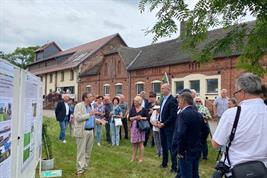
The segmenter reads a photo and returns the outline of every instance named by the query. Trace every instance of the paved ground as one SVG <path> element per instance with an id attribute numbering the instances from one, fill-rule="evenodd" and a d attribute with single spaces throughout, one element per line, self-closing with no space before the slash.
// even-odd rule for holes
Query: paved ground
<path id="1" fill-rule="evenodd" d="M 43 115 L 49 117 L 55 117 L 55 115 L 54 110 L 43 110 Z M 216 128 L 217 124 L 217 122 L 215 121 L 210 121 L 209 124 L 211 129 L 211 133 L 213 134 Z"/>

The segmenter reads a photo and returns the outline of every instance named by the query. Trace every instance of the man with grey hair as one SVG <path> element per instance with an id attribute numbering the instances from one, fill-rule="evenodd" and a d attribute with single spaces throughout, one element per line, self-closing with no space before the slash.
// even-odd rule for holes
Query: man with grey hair
<path id="1" fill-rule="evenodd" d="M 235 135 L 230 147 L 228 156 L 231 161 L 231 166 L 226 160 L 227 165 L 232 167 L 238 164 L 250 161 L 262 161 L 267 167 L 267 143 L 266 139 L 267 131 L 267 107 L 261 97 L 262 93 L 261 82 L 261 78 L 251 73 L 244 73 L 238 78 L 236 82 L 237 86 L 237 90 L 234 94 L 235 96 L 240 102 L 241 109 L 239 121 L 237 125 Z M 214 148 L 218 149 L 223 145 L 227 145 L 235 119 L 237 111 L 237 107 L 228 109 L 224 112 L 219 123 L 217 128 L 213 136 L 212 144 Z M 231 174 L 226 176 L 231 177 Z"/>
<path id="2" fill-rule="evenodd" d="M 219 122 L 222 115 L 228 108 L 228 102 L 227 91 L 226 89 L 222 89 L 221 92 L 221 96 L 217 97 L 214 102 L 213 108 L 215 119 L 216 117 L 218 122 Z"/>

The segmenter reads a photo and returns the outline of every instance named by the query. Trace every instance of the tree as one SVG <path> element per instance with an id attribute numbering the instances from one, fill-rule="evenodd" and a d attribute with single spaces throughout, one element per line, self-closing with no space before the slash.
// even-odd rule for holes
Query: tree
<path id="1" fill-rule="evenodd" d="M 23 48 L 19 48 L 19 47 L 13 52 L 8 54 L 4 54 L 1 50 L 0 55 L 0 57 L 6 60 L 15 65 L 24 69 L 26 69 L 27 65 L 33 62 L 35 57 L 35 50 L 39 48 L 39 46 L 29 46 L 31 47 Z"/>
<path id="2" fill-rule="evenodd" d="M 233 0 L 229 1 L 223 0 L 201 0 L 194 6 L 193 10 L 189 10 L 187 2 L 189 1 L 179 0 L 141 0 L 139 4 L 140 11 L 143 12 L 148 4 L 150 11 L 158 10 L 156 16 L 158 20 L 154 26 L 146 32 L 154 34 L 153 42 L 157 41 L 161 37 L 165 37 L 177 32 L 178 28 L 177 27 L 176 20 L 185 23 L 185 28 L 179 38 L 183 41 L 183 46 L 190 54 L 193 58 L 199 62 L 206 62 L 214 58 L 217 54 L 222 53 L 229 54 L 234 50 L 238 50 L 241 54 L 238 59 L 237 67 L 246 71 L 252 72 L 262 76 L 267 74 L 267 69 L 262 64 L 264 55 L 266 55 L 267 49 L 267 0 Z M 208 34 L 208 29 L 214 29 L 222 26 L 226 33 L 223 37 L 209 41 L 207 40 Z M 256 19 L 255 23 L 251 29 L 246 23 L 240 25 L 239 22 L 247 15 L 253 15 Z"/>

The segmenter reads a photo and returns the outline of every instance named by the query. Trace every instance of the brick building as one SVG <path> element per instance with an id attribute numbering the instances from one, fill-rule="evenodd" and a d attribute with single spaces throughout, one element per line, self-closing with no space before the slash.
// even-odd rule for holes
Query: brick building
<path id="1" fill-rule="evenodd" d="M 43 95 L 47 95 L 52 92 L 58 91 L 60 92 L 69 91 L 77 101 L 78 91 L 78 84 L 80 80 L 79 74 L 82 73 L 93 66 L 99 66 L 103 60 L 104 54 L 113 49 L 123 46 L 127 46 L 119 34 L 115 34 L 97 40 L 86 43 L 76 47 L 65 50 L 63 50 L 54 42 L 49 43 L 36 50 L 36 56 L 35 61 L 28 66 L 28 70 L 41 78 L 43 86 Z"/>

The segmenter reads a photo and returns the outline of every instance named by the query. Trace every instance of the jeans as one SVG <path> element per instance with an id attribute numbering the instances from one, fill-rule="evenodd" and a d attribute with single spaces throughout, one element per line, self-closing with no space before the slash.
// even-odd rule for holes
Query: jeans
<path id="1" fill-rule="evenodd" d="M 109 120 L 107 124 L 105 124 L 106 134 L 106 140 L 109 145 L 111 143 L 110 130 L 110 122 Z"/>
<path id="2" fill-rule="evenodd" d="M 181 178 L 199 178 L 199 158 L 187 156 L 185 156 L 185 157 L 179 160 L 180 172 Z"/>
<path id="3" fill-rule="evenodd" d="M 118 146 L 120 141 L 119 132 L 120 130 L 120 126 L 115 126 L 115 122 L 110 121 L 112 122 L 110 122 L 110 126 L 112 137 L 112 145 L 117 145 Z"/>
<path id="4" fill-rule="evenodd" d="M 68 117 L 66 116 L 63 121 L 61 121 L 59 122 L 60 128 L 59 140 L 63 140 L 61 141 L 65 140 L 65 131 L 67 127 L 68 121 Z"/>
<path id="5" fill-rule="evenodd" d="M 102 131 L 102 125 L 100 124 L 96 124 L 96 135 L 97 143 L 101 143 Z"/>

